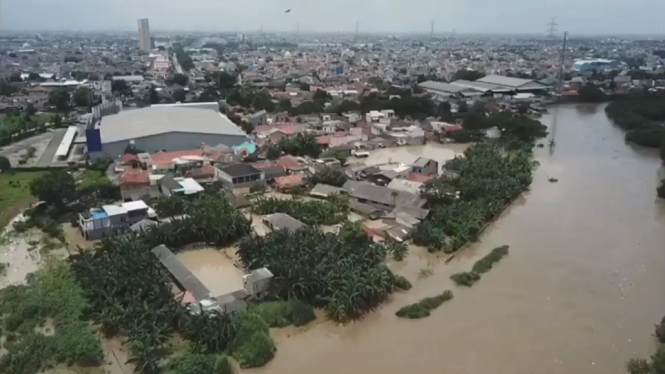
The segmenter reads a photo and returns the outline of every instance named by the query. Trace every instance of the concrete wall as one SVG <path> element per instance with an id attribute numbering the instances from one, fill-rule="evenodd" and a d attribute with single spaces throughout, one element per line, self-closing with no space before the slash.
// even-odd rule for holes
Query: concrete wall
<path id="1" fill-rule="evenodd" d="M 190 150 L 200 148 L 203 144 L 211 146 L 215 146 L 219 144 L 224 144 L 230 146 L 236 146 L 241 144 L 247 140 L 246 136 L 232 135 L 223 135 L 192 133 L 185 133 L 175 132 L 173 133 L 160 134 L 147 137 L 134 139 L 134 146 L 139 149 L 149 153 L 164 149 L 168 152 Z M 114 159 L 123 154 L 126 147 L 130 144 L 129 140 L 110 143 L 103 143 L 101 152 L 90 154 L 91 158 L 96 158 L 104 156 L 113 158 Z"/>

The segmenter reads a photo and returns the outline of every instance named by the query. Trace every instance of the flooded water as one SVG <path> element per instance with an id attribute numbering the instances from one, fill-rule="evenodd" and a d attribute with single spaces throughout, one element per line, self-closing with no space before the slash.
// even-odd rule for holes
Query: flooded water
<path id="1" fill-rule="evenodd" d="M 521 198 L 486 231 L 479 242 L 466 249 L 449 264 L 421 249 L 414 249 L 405 262 L 391 265 L 398 273 L 406 275 L 415 286 L 411 291 L 397 294 L 382 309 L 351 325 L 337 326 L 329 322 L 316 324 L 306 331 L 280 339 L 276 358 L 265 367 L 254 371 L 271 374 L 316 373 L 516 373 L 625 373 L 624 362 L 633 357 L 647 357 L 655 351 L 654 326 L 665 313 L 665 204 L 657 200 L 655 190 L 663 173 L 657 152 L 624 144 L 623 132 L 607 121 L 602 107 L 562 106 L 542 118 L 557 142 L 553 154 L 546 148 L 536 150 L 540 165 L 530 192 Z M 449 279 L 451 273 L 470 269 L 473 262 L 493 248 L 504 244 L 510 245 L 510 253 L 472 289 L 455 288 Z M 393 315 L 401 306 L 441 292 L 452 288 L 456 297 L 422 320 L 402 320 Z M 559 183 L 548 183 L 548 177 L 558 177 Z"/>
<path id="2" fill-rule="evenodd" d="M 233 261 L 222 252 L 216 249 L 199 249 L 182 252 L 177 254 L 178 259 L 210 290 L 213 297 L 223 295 L 243 288 L 243 284 L 242 280 L 243 272 L 233 265 Z"/>
<path id="3" fill-rule="evenodd" d="M 449 160 L 462 153 L 469 146 L 465 144 L 444 144 L 430 143 L 422 146 L 412 146 L 385 148 L 371 151 L 370 156 L 365 158 L 349 158 L 347 164 L 358 163 L 363 163 L 369 165 L 379 165 L 397 163 L 412 164 L 420 157 L 424 157 L 432 159 L 439 162 L 440 168 L 445 161 Z"/>

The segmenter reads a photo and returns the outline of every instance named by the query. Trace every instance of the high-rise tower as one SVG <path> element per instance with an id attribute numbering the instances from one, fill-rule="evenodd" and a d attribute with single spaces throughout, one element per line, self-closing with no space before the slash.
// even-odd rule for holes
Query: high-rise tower
<path id="1" fill-rule="evenodd" d="M 142 51 L 146 52 L 152 50 L 152 42 L 149 25 L 149 21 L 146 17 L 146 19 L 142 19 L 138 20 L 138 33 L 139 47 Z"/>

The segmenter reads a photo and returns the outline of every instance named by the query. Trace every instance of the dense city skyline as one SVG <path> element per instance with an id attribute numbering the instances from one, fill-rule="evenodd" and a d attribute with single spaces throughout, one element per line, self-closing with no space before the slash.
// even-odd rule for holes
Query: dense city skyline
<path id="1" fill-rule="evenodd" d="M 665 27 L 660 25 L 661 15 L 665 13 L 665 2 L 654 0 L 638 0 L 631 2 L 612 0 L 604 1 L 602 7 L 590 1 L 555 0 L 539 1 L 515 0 L 499 3 L 487 0 L 464 2 L 457 0 L 399 0 L 388 6 L 385 1 L 376 0 L 315 2 L 303 0 L 256 0 L 240 3 L 223 0 L 197 0 L 193 2 L 170 0 L 111 0 L 104 2 L 77 0 L 3 0 L 0 4 L 0 30 L 19 31 L 25 30 L 124 31 L 135 31 L 138 18 L 149 18 L 153 30 L 215 31 L 234 31 L 243 32 L 256 31 L 262 27 L 266 31 L 295 31 L 297 26 L 301 32 L 354 32 L 358 21 L 360 32 L 429 33 L 432 19 L 435 23 L 435 33 L 450 32 L 454 29 L 459 33 L 516 33 L 545 34 L 550 17 L 557 17 L 558 30 L 579 34 L 623 35 L 631 34 L 665 35 Z M 290 8 L 290 14 L 283 13 Z"/>

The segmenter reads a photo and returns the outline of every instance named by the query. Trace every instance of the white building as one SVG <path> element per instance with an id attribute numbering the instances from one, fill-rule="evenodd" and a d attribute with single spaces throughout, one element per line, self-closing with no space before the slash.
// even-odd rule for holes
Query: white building
<path id="1" fill-rule="evenodd" d="M 138 20 L 138 33 L 139 47 L 142 51 L 146 52 L 152 49 L 152 42 L 149 25 L 149 20 L 146 18 Z"/>

